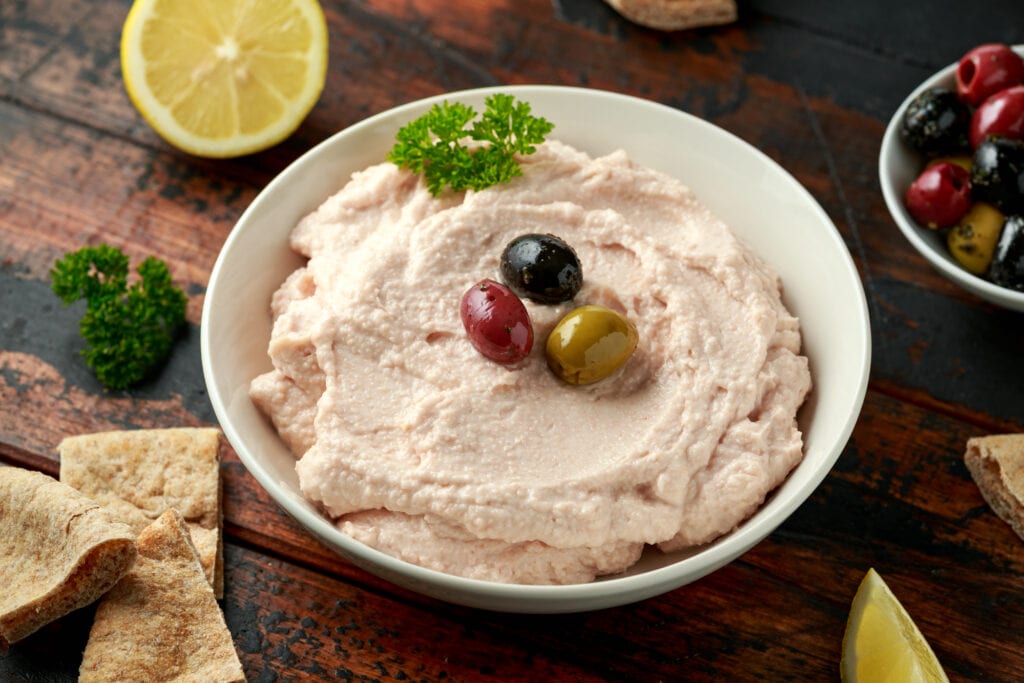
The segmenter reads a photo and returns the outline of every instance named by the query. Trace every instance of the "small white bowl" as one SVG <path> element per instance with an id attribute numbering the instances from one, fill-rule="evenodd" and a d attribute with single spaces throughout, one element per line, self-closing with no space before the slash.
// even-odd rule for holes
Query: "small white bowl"
<path id="1" fill-rule="evenodd" d="M 642 600 L 691 582 L 730 562 L 767 536 L 805 501 L 826 476 L 846 444 L 863 404 L 870 366 L 870 326 L 863 289 L 854 264 L 834 224 L 806 190 L 771 159 L 738 138 L 702 120 L 660 104 L 608 92 L 553 86 L 509 86 L 459 92 L 422 100 L 376 115 L 339 133 L 310 150 L 271 182 L 244 213 L 227 239 L 211 274 L 202 317 L 201 340 L 203 367 L 210 398 L 224 433 L 247 468 L 272 497 L 314 535 L 357 565 L 399 585 L 455 603 L 509 612 L 552 613 L 598 609 Z M 805 458 L 753 517 L 711 545 L 665 555 L 652 549 L 626 574 L 583 584 L 560 586 L 512 585 L 457 577 L 407 563 L 360 544 L 336 529 L 299 491 L 292 455 L 248 397 L 250 380 L 271 368 L 267 350 L 271 325 L 269 304 L 272 293 L 302 261 L 288 249 L 288 234 L 298 221 L 342 185 L 352 172 L 383 160 L 399 127 L 443 100 L 465 102 L 482 111 L 485 96 L 504 91 L 532 104 L 534 112 L 556 123 L 552 136 L 597 156 L 625 148 L 634 160 L 680 178 L 781 274 L 787 306 L 800 317 L 815 388 L 798 416 L 805 438 Z"/>
<path id="2" fill-rule="evenodd" d="M 946 245 L 945 233 L 921 226 L 910 216 L 903 202 L 904 193 L 924 167 L 923 157 L 903 142 L 898 132 L 905 110 L 912 100 L 927 89 L 940 86 L 956 90 L 955 73 L 958 62 L 954 62 L 924 81 L 902 103 L 890 121 L 882 139 L 879 161 L 880 184 L 887 207 L 898 227 L 912 246 L 944 276 L 980 298 L 1008 309 L 1024 311 L 1024 293 L 1002 287 L 964 269 L 951 255 Z M 1024 55 L 1024 44 L 1012 47 L 1018 53 Z"/>

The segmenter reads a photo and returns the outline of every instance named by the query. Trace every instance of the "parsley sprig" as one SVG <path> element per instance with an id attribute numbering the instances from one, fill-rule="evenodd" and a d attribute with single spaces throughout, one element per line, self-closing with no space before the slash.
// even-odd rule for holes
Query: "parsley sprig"
<path id="1" fill-rule="evenodd" d="M 479 120 L 473 121 L 477 114 L 472 107 L 458 102 L 436 104 L 424 115 L 406 125 L 398 131 L 396 143 L 387 156 L 388 161 L 417 173 L 423 173 L 429 191 L 437 197 L 447 184 L 455 191 L 485 189 L 523 174 L 515 155 L 531 155 L 555 126 L 544 118 L 532 116 L 529 103 L 515 100 L 514 96 L 498 93 L 485 99 L 486 108 Z M 482 144 L 467 146 L 461 141 L 468 139 Z"/>
<path id="2" fill-rule="evenodd" d="M 117 248 L 102 244 L 94 247 L 85 247 L 58 260 L 51 271 L 53 291 L 67 306 L 80 299 L 86 299 L 86 311 L 79 324 L 81 334 L 87 345 L 82 354 L 101 382 L 110 389 L 124 389 L 144 379 L 150 370 L 169 355 L 175 336 L 184 322 L 187 299 L 183 292 L 173 285 L 166 263 L 151 256 L 137 266 L 138 281 L 128 284 L 129 258 Z"/>

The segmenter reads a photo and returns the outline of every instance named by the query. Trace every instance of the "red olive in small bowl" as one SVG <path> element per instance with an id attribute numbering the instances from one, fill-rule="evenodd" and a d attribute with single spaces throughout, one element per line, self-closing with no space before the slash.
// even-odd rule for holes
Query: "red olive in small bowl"
<path id="1" fill-rule="evenodd" d="M 907 210 L 918 223 L 933 229 L 939 229 L 952 226 L 966 213 L 971 204 L 971 173 L 963 167 L 951 162 L 941 162 L 929 165 L 907 189 L 904 199 Z"/>
<path id="2" fill-rule="evenodd" d="M 1012 139 L 1024 139 L 1024 85 L 1018 85 L 1000 91 L 987 98 L 973 113 L 970 125 L 969 138 L 971 146 L 976 149 L 986 137 L 997 136 Z"/>
<path id="3" fill-rule="evenodd" d="M 961 100 L 971 106 L 977 106 L 987 98 L 999 91 L 1011 86 L 1024 83 L 1024 59 L 1006 45 L 993 43 L 979 46 L 969 51 L 959 60 L 956 71 L 957 93 Z"/>

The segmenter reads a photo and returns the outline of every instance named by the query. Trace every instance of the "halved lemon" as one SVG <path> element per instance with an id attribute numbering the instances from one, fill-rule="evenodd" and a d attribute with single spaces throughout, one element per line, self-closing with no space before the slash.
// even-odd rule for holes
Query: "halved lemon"
<path id="1" fill-rule="evenodd" d="M 195 155 L 207 157 L 232 157 L 259 151 L 282 141 L 298 127 L 320 96 L 325 82 L 327 61 L 327 29 L 322 9 L 316 0 L 135 0 L 125 21 L 121 44 L 121 63 L 127 94 L 146 121 L 170 144 Z"/>
<path id="2" fill-rule="evenodd" d="M 909 615 L 875 569 L 870 569 L 861 583 L 853 600 L 843 641 L 843 652 L 841 660 L 841 679 L 847 683 L 948 683 L 948 679 L 933 651 Z"/>

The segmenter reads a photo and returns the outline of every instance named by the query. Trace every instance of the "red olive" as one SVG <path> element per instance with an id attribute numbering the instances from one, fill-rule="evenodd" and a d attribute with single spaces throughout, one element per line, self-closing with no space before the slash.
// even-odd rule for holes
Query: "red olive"
<path id="1" fill-rule="evenodd" d="M 961 100 L 971 106 L 977 106 L 987 98 L 999 91 L 1011 86 L 1024 83 L 1024 60 L 1005 44 L 983 44 L 969 51 L 959 61 L 956 72 L 957 92 Z"/>
<path id="2" fill-rule="evenodd" d="M 946 161 L 928 166 L 911 185 L 906 191 L 904 199 L 908 211 L 917 222 L 934 229 L 945 228 L 955 224 L 967 211 L 971 205 L 970 182 L 970 173 L 960 166 Z"/>
<path id="3" fill-rule="evenodd" d="M 1018 85 L 1000 91 L 987 98 L 975 111 L 971 120 L 969 135 L 971 146 L 975 149 L 987 136 L 998 136 L 1013 139 L 1024 139 L 1024 85 Z"/>
<path id="4" fill-rule="evenodd" d="M 528 355 L 533 345 L 533 330 L 529 315 L 522 301 L 507 287 L 493 280 L 485 279 L 472 286 L 463 296 L 460 308 L 460 315 L 470 341 L 479 352 L 490 360 L 506 364 L 518 362 Z"/>

